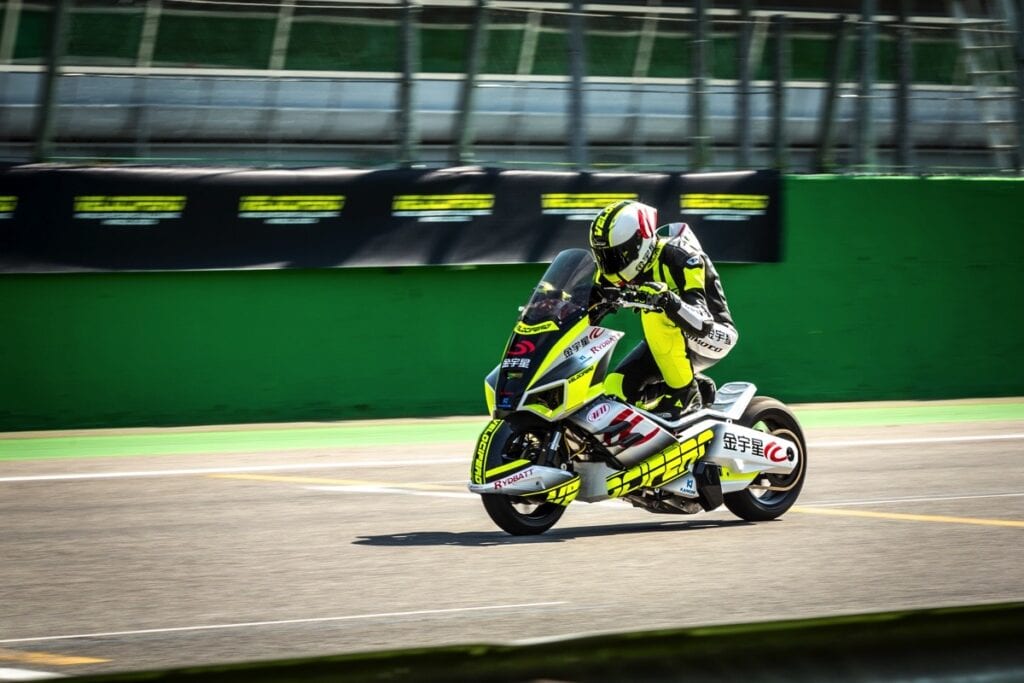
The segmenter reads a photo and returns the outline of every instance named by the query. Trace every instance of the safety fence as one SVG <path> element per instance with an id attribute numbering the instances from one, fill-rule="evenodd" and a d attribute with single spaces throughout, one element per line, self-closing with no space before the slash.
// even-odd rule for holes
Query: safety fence
<path id="1" fill-rule="evenodd" d="M 260 165 L 344 164 L 354 166 L 472 163 L 513 167 L 743 169 L 769 166 L 790 171 L 1019 171 L 1024 65 L 1020 0 L 960 0 L 923 10 L 906 0 L 893 3 L 884 14 L 875 0 L 835 0 L 830 3 L 754 3 L 750 0 L 702 1 L 683 7 L 654 0 L 616 3 L 413 0 L 304 0 L 209 2 L 193 0 L 79 1 L 55 3 L 3 2 L 0 45 L 0 144 L 7 159 L 196 162 L 227 159 Z"/>

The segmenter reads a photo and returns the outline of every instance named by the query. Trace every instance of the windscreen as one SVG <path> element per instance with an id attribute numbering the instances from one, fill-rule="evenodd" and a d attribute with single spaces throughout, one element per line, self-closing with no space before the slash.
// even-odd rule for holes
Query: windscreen
<path id="1" fill-rule="evenodd" d="M 576 322 L 586 315 L 596 272 L 596 265 L 588 251 L 580 249 L 562 251 L 551 264 L 535 289 L 521 315 L 522 321 L 528 325 L 534 325 L 548 321 L 554 322 L 560 327 Z"/>

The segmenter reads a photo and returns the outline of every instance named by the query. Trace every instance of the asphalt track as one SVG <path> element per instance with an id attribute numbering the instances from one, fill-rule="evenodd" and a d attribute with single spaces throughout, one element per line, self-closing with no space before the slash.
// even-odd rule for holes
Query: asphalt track
<path id="1" fill-rule="evenodd" d="M 810 441 L 808 480 L 799 505 L 777 522 L 748 524 L 722 510 L 690 517 L 652 515 L 620 503 L 574 504 L 555 528 L 539 538 L 512 538 L 497 530 L 465 486 L 472 443 L 485 418 L 317 425 L 0 435 L 0 680 L 26 680 L 35 675 L 72 675 L 465 643 L 522 643 L 562 636 L 1024 600 L 1024 400 L 796 407 Z"/>

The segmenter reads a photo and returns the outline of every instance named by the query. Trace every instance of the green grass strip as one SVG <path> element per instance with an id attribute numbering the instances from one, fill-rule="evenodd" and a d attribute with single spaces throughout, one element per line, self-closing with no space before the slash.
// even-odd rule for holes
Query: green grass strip
<path id="1" fill-rule="evenodd" d="M 486 423 L 486 417 L 473 420 L 436 422 L 426 420 L 415 422 L 339 425 L 327 427 L 299 427 L 236 429 L 217 431 L 162 431 L 151 433 L 106 434 L 65 436 L 39 436 L 0 439 L 0 461 L 111 456 L 167 455 L 205 453 L 234 453 L 391 445 L 413 445 L 417 444 L 473 441 Z"/>
<path id="2" fill-rule="evenodd" d="M 133 430 L 118 435 L 109 432 L 21 436 L 14 433 L 0 437 L 0 461 L 43 459 L 215 453 L 235 453 L 382 446 L 408 446 L 410 456 L 415 456 L 415 445 L 444 443 L 463 444 L 474 441 L 488 418 L 481 416 L 443 420 L 408 420 L 342 423 L 320 426 L 307 425 L 220 429 L 179 429 L 144 432 Z M 1002 402 L 949 402 L 831 407 L 827 406 L 796 406 L 796 413 L 804 428 L 861 427 L 987 421 L 1024 420 L 1024 401 Z"/>
<path id="3" fill-rule="evenodd" d="M 863 407 L 850 406 L 841 408 L 823 407 L 796 407 L 795 412 L 802 425 L 806 428 L 890 426 L 985 421 L 1001 421 L 1024 420 L 1024 401 L 1018 402 L 979 403 L 955 403 L 945 402 L 912 404 L 896 404 L 889 406 L 872 405 Z"/>

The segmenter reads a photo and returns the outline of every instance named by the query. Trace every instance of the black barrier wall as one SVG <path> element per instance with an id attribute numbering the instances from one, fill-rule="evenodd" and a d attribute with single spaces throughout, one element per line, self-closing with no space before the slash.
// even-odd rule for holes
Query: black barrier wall
<path id="1" fill-rule="evenodd" d="M 685 220 L 694 228 L 705 248 L 720 262 L 774 262 L 780 260 L 781 177 L 774 171 L 702 174 L 631 174 L 541 173 L 479 169 L 357 171 L 328 169 L 290 171 L 172 168 L 75 168 L 24 165 L 0 172 L 0 272 L 130 271 L 536 263 L 550 261 L 561 249 L 586 246 L 586 225 L 605 205 L 621 199 L 637 199 L 658 208 L 661 223 Z"/>

